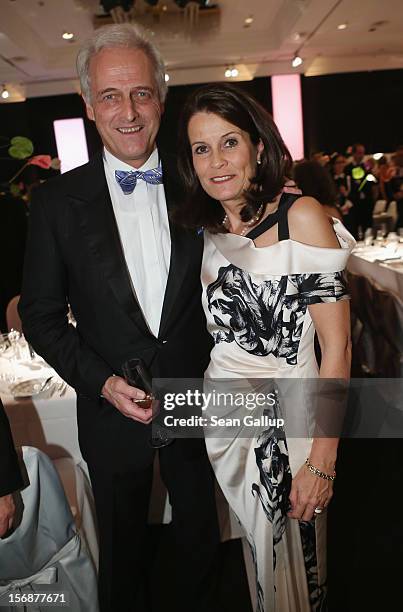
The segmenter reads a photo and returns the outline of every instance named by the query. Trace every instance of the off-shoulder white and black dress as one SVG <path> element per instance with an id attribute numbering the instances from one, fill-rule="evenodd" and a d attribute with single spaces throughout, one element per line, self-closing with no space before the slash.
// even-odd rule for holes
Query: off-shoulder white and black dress
<path id="1" fill-rule="evenodd" d="M 325 248 L 310 246 L 289 238 L 287 212 L 299 196 L 283 192 L 277 211 L 267 217 L 246 236 L 227 233 L 212 234 L 206 231 L 202 270 L 203 302 L 208 328 L 214 340 L 210 363 L 205 374 L 206 384 L 221 380 L 271 379 L 317 378 L 318 370 L 314 349 L 314 328 L 308 307 L 312 304 L 333 302 L 349 298 L 342 273 L 355 240 L 338 220 L 333 219 L 333 226 L 341 248 Z M 207 449 L 218 481 L 227 500 L 242 525 L 251 548 L 256 570 L 256 599 L 255 608 L 257 612 L 306 612 L 326 610 L 325 519 L 322 514 L 319 520 L 304 522 L 287 518 L 291 480 L 309 454 L 312 440 L 308 438 L 287 438 L 287 423 L 282 432 L 275 427 L 256 427 L 253 433 L 242 431 L 243 424 L 233 437 L 206 436 Z M 258 248 L 252 241 L 277 222 L 279 241 L 274 245 Z M 305 409 L 303 400 L 297 410 L 303 415 Z"/>

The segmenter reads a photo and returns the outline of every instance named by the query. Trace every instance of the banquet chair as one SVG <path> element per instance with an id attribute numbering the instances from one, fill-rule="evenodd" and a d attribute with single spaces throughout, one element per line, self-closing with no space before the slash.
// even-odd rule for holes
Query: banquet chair
<path id="1" fill-rule="evenodd" d="M 96 573 L 92 562 L 76 528 L 72 514 L 60 481 L 52 462 L 43 452 L 31 447 L 22 447 L 27 486 L 21 492 L 20 515 L 16 521 L 15 528 L 9 536 L 0 540 L 0 608 L 6 612 L 21 612 L 26 609 L 24 604 L 16 607 L 7 604 L 9 594 L 18 594 L 23 600 L 41 593 L 65 593 L 69 608 L 75 612 L 98 612 Z M 39 602 L 34 605 L 29 604 L 29 609 L 46 612 L 58 612 L 60 604 L 46 603 L 46 608 Z"/>
<path id="2" fill-rule="evenodd" d="M 346 275 L 349 291 L 351 298 L 351 332 L 353 349 L 352 354 L 352 377 L 372 377 L 376 376 L 375 356 L 375 339 L 377 332 L 377 323 L 375 314 L 372 308 L 372 286 L 370 282 L 366 277 L 349 272 Z"/>
<path id="3" fill-rule="evenodd" d="M 16 295 L 18 296 L 13 297 L 8 304 L 6 311 L 6 319 L 8 331 L 14 330 L 22 332 L 22 325 L 20 317 L 17 309 L 20 298 L 20 295 Z"/>
<path id="4" fill-rule="evenodd" d="M 372 221 L 372 227 L 375 232 L 382 229 L 386 228 L 386 233 L 393 231 L 396 223 L 396 218 L 394 218 L 392 214 L 388 212 L 377 214 L 373 214 Z"/>
<path id="5" fill-rule="evenodd" d="M 394 200 L 389 203 L 387 210 L 387 212 L 391 217 L 393 221 L 393 225 L 392 229 L 395 229 L 398 216 L 397 204 L 395 200 Z"/>
<path id="6" fill-rule="evenodd" d="M 384 212 L 386 208 L 387 202 L 386 200 L 377 200 L 374 207 L 373 212 L 374 215 L 380 214 Z"/>
<path id="7" fill-rule="evenodd" d="M 389 292 L 384 290 L 373 284 L 372 288 L 373 302 L 373 308 L 377 322 L 377 333 L 375 339 L 375 369 L 378 376 L 384 378 L 400 378 L 403 374 L 403 302 L 396 296 Z"/>

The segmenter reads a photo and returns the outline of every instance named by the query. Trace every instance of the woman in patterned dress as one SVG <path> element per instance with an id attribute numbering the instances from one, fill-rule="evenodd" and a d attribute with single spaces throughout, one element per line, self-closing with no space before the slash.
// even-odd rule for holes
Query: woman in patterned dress
<path id="1" fill-rule="evenodd" d="M 189 227 L 204 228 L 204 253 L 201 276 L 204 306 L 208 328 L 214 340 L 210 363 L 205 374 L 206 382 L 212 388 L 221 381 L 235 391 L 252 378 L 299 382 L 308 379 L 348 379 L 350 368 L 349 303 L 342 272 L 355 241 L 338 220 L 330 220 L 319 203 L 290 187 L 291 157 L 271 117 L 253 98 L 229 85 L 212 85 L 201 88 L 190 97 L 183 111 L 179 147 L 179 169 L 187 193 L 181 213 L 182 222 Z M 230 505 L 243 527 L 252 551 L 256 572 L 256 612 L 304 612 L 326 609 L 326 572 L 324 556 L 325 510 L 331 499 L 338 437 L 311 437 L 287 431 L 295 417 L 303 423 L 308 420 L 309 407 L 305 392 L 291 394 L 293 406 L 287 414 L 288 395 L 283 397 L 279 384 L 274 403 L 265 407 L 263 413 L 272 417 L 288 414 L 283 427 L 272 419 L 269 425 L 246 429 L 244 422 L 234 434 L 206 435 L 207 450 L 218 481 Z M 322 353 L 320 370 L 315 358 L 313 337 L 316 329 Z M 220 415 L 234 414 L 224 406 Z"/>

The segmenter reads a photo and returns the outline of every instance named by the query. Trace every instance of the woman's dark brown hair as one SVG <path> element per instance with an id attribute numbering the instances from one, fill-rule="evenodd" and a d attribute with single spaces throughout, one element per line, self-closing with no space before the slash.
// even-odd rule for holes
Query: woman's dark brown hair
<path id="1" fill-rule="evenodd" d="M 220 202 L 212 198 L 203 190 L 193 167 L 192 154 L 188 136 L 188 125 L 192 116 L 199 112 L 213 113 L 247 133 L 255 147 L 261 140 L 264 146 L 260 159 L 262 164 L 256 166 L 256 175 L 250 179 L 250 187 L 245 192 L 245 203 L 240 214 L 242 221 L 249 221 L 263 204 L 262 215 L 267 204 L 273 201 L 280 192 L 291 173 L 292 161 L 291 156 L 271 116 L 255 99 L 232 85 L 226 84 L 213 84 L 202 87 L 191 94 L 186 103 L 181 116 L 179 132 L 178 164 L 180 177 L 185 189 L 185 198 L 177 216 L 178 220 L 187 227 L 204 227 L 214 233 L 226 231 L 222 225 L 224 213 Z"/>

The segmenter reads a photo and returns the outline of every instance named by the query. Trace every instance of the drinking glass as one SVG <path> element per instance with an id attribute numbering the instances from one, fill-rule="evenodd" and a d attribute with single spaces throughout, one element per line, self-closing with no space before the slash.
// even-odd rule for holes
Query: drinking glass
<path id="1" fill-rule="evenodd" d="M 372 246 L 373 236 L 372 228 L 367 228 L 365 232 L 364 238 L 364 242 L 365 246 Z"/>
<path id="2" fill-rule="evenodd" d="M 387 246 L 390 251 L 394 253 L 397 251 L 399 243 L 399 236 L 395 233 L 397 232 L 391 232 L 388 234 L 387 241 Z"/>
<path id="3" fill-rule="evenodd" d="M 20 359 L 20 347 L 19 342 L 21 337 L 21 333 L 17 330 L 11 329 L 12 330 L 8 333 L 8 337 L 10 344 L 10 346 L 12 350 L 12 354 L 11 359 L 12 360 L 16 361 Z"/>
<path id="4" fill-rule="evenodd" d="M 376 233 L 376 242 L 378 246 L 381 246 L 383 242 L 383 231 L 379 229 Z"/>
<path id="5" fill-rule="evenodd" d="M 151 408 L 157 399 L 153 393 L 152 386 L 152 378 L 150 373 L 141 359 L 137 358 L 133 358 L 122 364 L 122 370 L 124 378 L 129 385 L 143 390 L 146 394 L 144 399 L 135 400 L 135 403 L 140 407 L 147 409 Z M 160 448 L 168 445 L 174 441 L 169 437 L 167 431 L 154 422 L 152 424 L 152 432 L 148 443 L 154 448 Z"/>
<path id="6" fill-rule="evenodd" d="M 0 355 L 1 355 L 11 346 L 10 341 L 7 333 L 3 334 L 0 334 Z"/>

